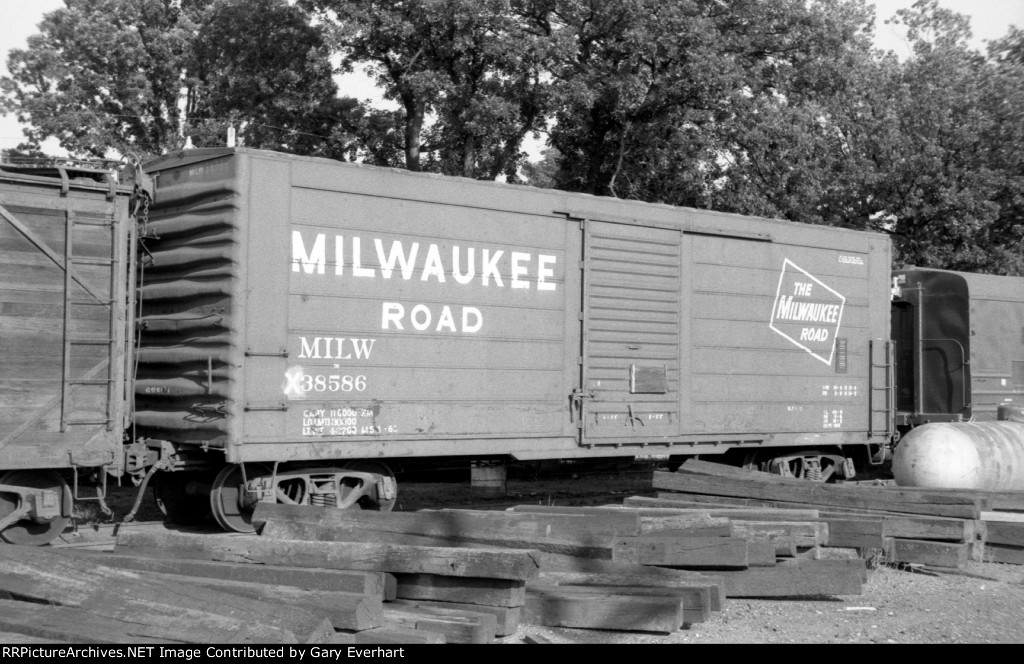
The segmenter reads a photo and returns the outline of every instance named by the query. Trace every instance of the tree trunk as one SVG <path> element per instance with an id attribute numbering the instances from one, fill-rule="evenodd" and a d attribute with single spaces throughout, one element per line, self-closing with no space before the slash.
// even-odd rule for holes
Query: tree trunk
<path id="1" fill-rule="evenodd" d="M 471 135 L 466 137 L 463 147 L 463 176 L 469 178 L 474 178 L 476 162 L 475 137 Z"/>
<path id="2" fill-rule="evenodd" d="M 425 112 L 425 103 L 416 99 L 411 95 L 403 95 L 403 104 L 406 110 L 405 127 L 405 148 L 406 168 L 411 171 L 421 171 L 420 156 L 421 135 Z"/>

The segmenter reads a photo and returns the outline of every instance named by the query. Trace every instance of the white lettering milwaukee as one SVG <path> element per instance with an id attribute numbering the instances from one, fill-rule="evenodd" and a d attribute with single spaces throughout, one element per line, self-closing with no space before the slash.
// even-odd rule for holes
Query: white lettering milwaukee
<path id="1" fill-rule="evenodd" d="M 778 301 L 775 314 L 775 319 L 822 323 L 837 323 L 839 314 L 840 305 L 801 301 L 794 302 L 793 296 L 781 296 Z"/>
<path id="2" fill-rule="evenodd" d="M 544 291 L 555 291 L 557 287 L 555 268 L 558 258 L 554 255 L 481 247 L 447 246 L 435 243 L 406 242 L 377 238 L 367 239 L 356 236 L 333 235 L 324 233 L 307 234 L 295 229 L 292 233 L 292 271 L 320 275 L 330 274 L 338 278 L 351 277 L 429 281 L 466 285 L 477 283 L 483 286 Z"/>

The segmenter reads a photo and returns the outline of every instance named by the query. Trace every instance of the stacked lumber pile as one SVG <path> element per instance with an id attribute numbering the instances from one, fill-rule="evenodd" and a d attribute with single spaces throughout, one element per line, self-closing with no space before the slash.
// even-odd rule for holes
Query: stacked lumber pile
<path id="1" fill-rule="evenodd" d="M 487 643 L 516 632 L 520 624 L 577 628 L 670 633 L 714 618 L 729 597 L 787 597 L 861 594 L 867 567 L 862 559 L 822 560 L 815 554 L 828 542 L 829 527 L 815 510 L 648 506 L 566 507 L 519 506 L 507 511 L 448 510 L 387 513 L 259 504 L 253 517 L 260 535 L 196 534 L 166 530 L 121 531 L 112 551 L 0 547 L 0 630 L 9 640 L 37 638 L 75 643 L 364 644 Z"/>
<path id="2" fill-rule="evenodd" d="M 699 536 L 726 534 L 725 519 L 713 519 L 703 514 L 647 518 L 635 510 L 595 517 L 586 513 L 548 514 L 461 510 L 379 513 L 348 510 L 313 510 L 293 506 L 260 504 L 253 519 L 262 525 L 261 538 L 286 542 L 304 541 L 318 545 L 342 541 L 394 546 L 435 547 L 464 552 L 506 549 L 529 552 L 536 564 L 536 574 L 503 593 L 483 593 L 485 580 L 463 579 L 457 583 L 445 580 L 440 574 L 397 575 L 397 600 L 411 608 L 426 608 L 493 613 L 498 619 L 497 637 L 513 633 L 521 622 L 547 626 L 671 633 L 690 623 L 705 621 L 722 606 L 724 595 L 721 579 L 671 570 L 649 573 L 641 565 L 612 562 L 617 538 L 637 537 L 646 532 L 683 530 Z M 447 584 L 449 592 L 440 592 Z"/>
<path id="3" fill-rule="evenodd" d="M 1021 511 L 1007 511 L 997 510 L 983 511 L 979 523 L 979 539 L 985 543 L 979 558 L 985 562 L 991 562 L 1024 565 L 1024 506 Z"/>
<path id="4" fill-rule="evenodd" d="M 501 609 L 460 610 L 454 602 L 435 607 L 430 597 L 456 601 L 463 597 L 503 608 L 523 605 L 526 580 L 537 575 L 535 552 L 497 548 L 485 550 L 341 542 L 284 541 L 254 536 L 191 534 L 169 531 L 121 532 L 113 552 L 0 546 L 0 633 L 71 643 L 188 644 L 330 644 L 383 645 L 457 642 L 488 643 L 505 627 Z"/>
<path id="5" fill-rule="evenodd" d="M 828 526 L 827 547 L 857 548 L 863 557 L 881 556 L 888 561 L 949 568 L 963 568 L 968 560 L 1024 563 L 1024 493 L 921 489 L 869 484 L 821 484 L 691 459 L 675 473 L 654 472 L 653 487 L 664 491 L 655 498 L 628 498 L 624 503 L 631 506 L 711 510 L 709 514 L 722 515 L 738 508 L 804 509 L 817 511 L 816 521 Z"/>
<path id="6" fill-rule="evenodd" d="M 507 511 L 448 510 L 385 514 L 347 510 L 313 510 L 291 506 L 260 504 L 254 518 L 262 526 L 261 537 L 285 542 L 304 541 L 325 543 L 343 541 L 412 546 L 450 547 L 489 550 L 496 547 L 531 551 L 538 565 L 538 575 L 526 580 L 519 611 L 505 613 L 507 632 L 514 630 L 515 621 L 544 626 L 667 633 L 711 619 L 729 597 L 786 597 L 860 594 L 867 575 L 863 560 L 815 560 L 810 556 L 800 557 L 799 550 L 816 548 L 826 535 L 823 526 L 786 513 L 749 510 L 750 518 L 730 518 L 711 515 L 708 510 L 640 509 L 632 507 L 560 507 L 520 506 Z M 398 575 L 398 598 L 422 602 L 421 587 L 435 587 L 438 581 L 420 577 L 415 582 Z M 489 605 L 491 611 L 512 608 L 495 606 L 485 596 L 468 593 L 457 601 L 474 605 L 457 607 L 462 611 Z M 436 601 L 453 602 L 453 597 L 431 597 Z"/>
<path id="7" fill-rule="evenodd" d="M 739 510 L 728 514 L 706 509 L 649 508 L 625 505 L 597 507 L 562 507 L 520 506 L 513 509 L 518 514 L 579 514 L 591 519 L 635 515 L 642 519 L 699 518 L 722 523 L 725 527 L 717 536 L 680 529 L 651 530 L 632 536 L 618 536 L 611 542 L 609 559 L 589 559 L 541 554 L 542 568 L 541 579 L 566 573 L 608 575 L 646 574 L 652 579 L 676 577 L 694 579 L 712 578 L 720 583 L 720 597 L 769 598 L 819 597 L 826 595 L 859 595 L 866 580 L 866 566 L 861 559 L 818 560 L 817 549 L 828 533 L 821 525 L 805 518 L 807 511 L 761 509 Z"/>

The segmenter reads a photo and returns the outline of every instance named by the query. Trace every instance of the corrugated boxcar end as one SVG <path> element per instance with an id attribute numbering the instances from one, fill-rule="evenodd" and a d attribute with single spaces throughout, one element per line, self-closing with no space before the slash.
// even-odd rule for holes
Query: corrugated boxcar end
<path id="1" fill-rule="evenodd" d="M 219 448 L 231 437 L 232 417 L 240 400 L 235 391 L 242 362 L 236 351 L 236 339 L 244 333 L 238 322 L 238 293 L 242 266 L 239 224 L 245 222 L 240 213 L 241 197 L 237 160 L 229 158 L 215 159 L 220 151 L 202 151 L 195 158 L 213 152 L 214 158 L 186 161 L 181 168 L 162 172 L 147 163 L 147 170 L 156 177 L 156 198 L 149 211 L 150 238 L 145 240 L 146 256 L 138 264 L 138 295 L 141 313 L 138 323 L 140 340 L 137 361 L 135 422 L 139 436 Z"/>
<path id="2" fill-rule="evenodd" d="M 70 512 L 71 495 L 59 470 L 102 467 L 120 473 L 126 414 L 126 364 L 130 358 L 131 294 L 128 289 L 134 227 L 129 216 L 130 187 L 118 185 L 112 172 L 57 164 L 40 169 L 0 167 L 0 319 L 2 325 L 0 383 L 0 483 L 9 487 L 0 500 L 0 539 L 20 543 L 42 543 L 59 534 Z"/>
<path id="3" fill-rule="evenodd" d="M 760 446 L 864 444 L 885 438 L 884 375 L 870 366 L 882 362 L 888 330 L 888 243 L 880 235 L 348 164 L 241 149 L 175 154 L 148 165 L 160 187 L 153 215 L 161 235 L 142 287 L 145 326 L 140 364 L 138 424 L 150 434 L 180 442 L 225 447 L 229 461 L 291 461 L 388 457 L 509 455 L 524 458 L 644 454 L 651 445 L 670 453 L 713 453 L 740 444 Z"/>

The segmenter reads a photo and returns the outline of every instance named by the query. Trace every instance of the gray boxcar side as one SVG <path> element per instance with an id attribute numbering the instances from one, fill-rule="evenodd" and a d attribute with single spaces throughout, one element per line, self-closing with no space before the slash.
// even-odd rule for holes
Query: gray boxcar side
<path id="1" fill-rule="evenodd" d="M 521 459 L 719 452 L 738 445 L 757 447 L 881 444 L 892 427 L 887 359 L 890 244 L 881 235 L 368 167 L 243 149 L 176 153 L 146 165 L 158 184 L 151 225 L 160 240 L 147 243 L 154 260 L 142 271 L 142 329 L 136 417 L 140 432 L 153 438 L 224 451 L 227 461 L 301 461 L 388 457 L 509 455 Z"/>
<path id="2" fill-rule="evenodd" d="M 973 274 L 962 274 L 967 281 L 970 297 L 971 343 L 971 389 L 972 413 L 976 419 L 995 420 L 999 406 L 1024 406 L 1024 278 L 1020 278 Z"/>

